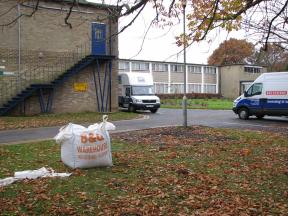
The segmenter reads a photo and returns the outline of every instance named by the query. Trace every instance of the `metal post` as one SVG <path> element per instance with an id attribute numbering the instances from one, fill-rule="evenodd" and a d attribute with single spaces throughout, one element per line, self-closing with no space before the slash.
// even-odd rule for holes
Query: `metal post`
<path id="1" fill-rule="evenodd" d="M 20 9 L 20 5 L 18 2 L 17 8 L 18 24 L 18 72 L 20 75 L 21 66 L 20 68 L 21 63 L 20 65 L 21 61 L 21 23 L 20 16 L 21 14 Z"/>
<path id="2" fill-rule="evenodd" d="M 186 127 L 187 127 L 187 99 L 186 94 L 187 88 L 186 90 L 187 85 L 186 68 L 186 24 L 185 19 L 186 21 L 186 15 L 185 11 L 187 3 L 187 0 L 182 0 L 183 16 L 183 42 L 184 50 L 183 48 L 184 58 L 184 85 L 183 102 L 183 126 Z"/>
<path id="3" fill-rule="evenodd" d="M 17 91 L 18 91 L 18 87 L 19 87 L 21 91 L 20 83 L 20 79 L 21 65 L 21 16 L 20 18 L 21 14 L 21 10 L 20 5 L 18 2 L 17 7 L 18 27 L 18 68 L 17 83 L 16 82 L 17 87 Z"/>

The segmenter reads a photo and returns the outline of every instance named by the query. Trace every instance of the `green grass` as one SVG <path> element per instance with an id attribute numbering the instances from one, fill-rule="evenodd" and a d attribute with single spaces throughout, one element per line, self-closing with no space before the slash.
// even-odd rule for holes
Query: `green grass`
<path id="1" fill-rule="evenodd" d="M 70 122 L 78 124 L 92 123 L 96 123 L 102 121 L 102 117 L 104 114 L 93 112 L 83 112 L 81 113 L 74 113 L 52 114 L 45 114 L 32 116 L 22 117 L 0 117 L 0 130 L 16 129 L 21 128 L 27 128 L 44 127 L 64 125 Z M 118 112 L 114 113 L 108 113 L 108 121 L 114 121 L 127 119 L 131 119 L 139 117 L 139 115 L 135 113 L 123 112 Z"/>
<path id="2" fill-rule="evenodd" d="M 231 101 L 233 100 L 225 99 L 188 99 L 187 102 L 187 108 L 190 109 L 204 109 L 223 110 L 228 110 L 232 109 L 233 102 Z M 182 99 L 165 99 L 161 100 L 161 107 L 164 108 L 182 108 Z"/>
<path id="3" fill-rule="evenodd" d="M 75 170 L 66 167 L 60 160 L 60 146 L 52 141 L 5 146 L 0 146 L 0 178 L 12 176 L 15 171 L 40 168 L 44 166 L 53 168 L 57 172 L 70 172 L 74 174 L 67 178 L 49 178 L 25 181 L 20 181 L 0 189 L 1 215 L 25 214 L 30 215 L 67 215 L 71 214 L 84 215 L 179 215 L 207 214 L 220 215 L 226 214 L 237 215 L 285 215 L 288 211 L 288 195 L 287 186 L 288 178 L 286 161 L 288 154 L 288 142 L 285 135 L 260 132 L 253 132 L 223 129 L 214 129 L 201 127 L 185 129 L 178 127 L 170 129 L 166 128 L 140 131 L 131 133 L 113 134 L 112 139 L 113 167 Z M 165 143 L 165 148 L 159 151 L 159 143 Z"/>

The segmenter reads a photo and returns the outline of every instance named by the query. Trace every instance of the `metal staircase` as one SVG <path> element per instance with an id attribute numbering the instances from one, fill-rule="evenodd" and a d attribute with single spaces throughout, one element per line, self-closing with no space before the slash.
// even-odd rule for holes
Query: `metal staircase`
<path id="1" fill-rule="evenodd" d="M 6 115 L 14 108 L 22 103 L 28 98 L 33 95 L 38 95 L 39 97 L 40 108 L 42 113 L 47 113 L 51 111 L 52 103 L 56 88 L 61 85 L 74 75 L 82 71 L 86 67 L 94 62 L 98 65 L 104 63 L 108 62 L 111 70 L 111 62 L 114 56 L 104 55 L 91 55 L 89 50 L 77 48 L 77 52 L 73 52 L 69 58 L 59 59 L 60 64 L 37 67 L 33 69 L 29 69 L 20 73 L 16 76 L 9 79 L 0 79 L 0 116 Z M 98 110 L 101 111 L 101 109 L 98 104 Z M 47 97 L 45 101 L 44 92 Z M 105 80 L 106 78 L 106 70 L 105 72 Z M 111 80 L 111 72 L 109 77 Z M 101 89 L 101 83 L 100 85 L 100 91 Z M 103 100 L 102 102 L 102 108 L 103 106 Z M 111 92 L 111 85 L 110 90 Z"/>

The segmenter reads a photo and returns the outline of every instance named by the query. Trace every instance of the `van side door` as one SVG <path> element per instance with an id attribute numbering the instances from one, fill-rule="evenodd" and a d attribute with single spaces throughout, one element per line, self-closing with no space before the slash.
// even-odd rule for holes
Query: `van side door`
<path id="1" fill-rule="evenodd" d="M 264 110 L 267 115 L 276 115 L 274 116 L 283 115 L 287 115 L 288 113 L 288 88 L 286 83 L 284 82 L 279 82 L 275 83 L 272 83 L 274 84 L 269 83 L 270 85 L 269 86 L 264 93 L 266 98 L 266 102 L 264 105 Z"/>

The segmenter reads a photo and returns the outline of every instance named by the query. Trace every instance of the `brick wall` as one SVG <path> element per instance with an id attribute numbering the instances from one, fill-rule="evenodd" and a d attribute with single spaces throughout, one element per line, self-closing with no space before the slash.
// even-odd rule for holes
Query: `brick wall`
<path id="1" fill-rule="evenodd" d="M 107 27 L 110 23 L 108 10 L 100 8 L 80 5 L 74 8 L 78 11 L 73 11 L 68 21 L 72 24 L 72 28 L 65 24 L 64 20 L 69 9 L 69 5 L 64 5 L 60 3 L 53 3 L 53 1 L 40 1 L 40 6 L 37 12 L 32 17 L 22 16 L 19 20 L 21 24 L 21 48 L 25 49 L 41 51 L 69 51 L 77 47 L 86 43 L 88 45 L 91 38 L 91 22 L 99 22 L 107 24 Z M 0 37 L 0 47 L 13 48 L 18 49 L 18 22 L 3 28 Z M 5 24 L 10 22 L 17 17 L 17 0 L 10 0 L 8 1 L 0 2 L 0 14 L 7 12 L 10 8 L 14 8 L 10 12 L 1 17 L 0 24 Z M 28 2 L 19 7 L 22 14 L 30 14 L 33 10 L 28 6 Z M 112 37 L 112 54 L 118 54 L 118 50 L 117 37 Z M 112 34 L 114 34 L 117 30 L 117 22 L 112 22 L 111 24 Z M 107 36 L 109 39 L 109 31 L 107 31 L 108 35 Z M 106 43 L 110 43 L 108 39 Z M 48 8 L 55 8 L 53 9 L 46 9 Z"/>
<path id="2" fill-rule="evenodd" d="M 100 90 L 100 86 L 98 80 L 97 66 L 95 64 L 90 66 L 85 69 L 79 74 L 72 77 L 62 85 L 56 88 L 55 88 L 52 107 L 52 113 L 78 112 L 90 111 L 97 112 L 98 110 L 98 104 L 101 110 L 102 105 L 101 100 Z M 39 100 L 39 96 L 38 91 L 37 93 L 20 105 L 13 110 L 12 113 L 14 115 L 20 114 L 31 115 L 37 114 L 41 112 Z M 118 106 L 117 99 L 115 92 L 117 91 L 117 86 L 112 79 L 112 86 L 111 111 L 114 112 L 118 110 Z M 103 68 L 101 68 L 100 78 L 101 82 L 101 89 L 104 94 L 104 101 L 103 106 L 105 110 L 106 106 L 106 102 L 108 90 L 108 76 L 106 82 L 106 87 L 104 91 L 104 78 L 105 74 Z M 81 92 L 75 90 L 74 85 L 76 83 L 86 83 L 88 87 L 86 91 Z M 44 99 L 47 103 L 48 92 L 44 93 Z M 93 73 L 95 69 L 96 81 L 96 86 L 95 83 Z M 98 93 L 98 101 L 97 99 L 96 88 Z M 108 108 L 109 106 L 109 96 L 108 98 Z M 113 73 L 112 76 L 116 76 Z"/>
<path id="3" fill-rule="evenodd" d="M 59 68 L 63 68 L 63 62 L 67 62 L 66 68 L 68 68 L 78 61 L 73 61 L 73 57 L 84 51 L 84 49 L 89 51 L 91 40 L 91 22 L 97 22 L 106 23 L 107 27 L 106 31 L 107 37 L 114 34 L 118 31 L 118 23 L 107 19 L 110 17 L 107 9 L 99 7 L 91 7 L 83 5 L 75 7 L 76 13 L 74 10 L 69 18 L 72 28 L 64 24 L 64 20 L 70 5 L 65 5 L 51 1 L 40 1 L 40 6 L 37 12 L 31 17 L 22 16 L 19 20 L 21 24 L 20 37 L 21 35 L 20 46 L 21 56 L 20 73 L 22 77 L 27 75 L 28 72 L 38 68 L 48 67 L 52 70 L 58 70 L 57 66 L 59 63 Z M 93 78 L 93 66 L 90 66 L 76 76 L 72 78 L 61 87 L 57 88 L 52 109 L 53 112 L 67 112 L 90 111 L 96 111 L 96 102 L 95 87 L 92 82 L 91 75 Z M 0 65 L 4 65 L 7 71 L 14 71 L 18 74 L 18 50 L 19 46 L 18 41 L 18 22 L 3 28 L 0 37 Z M 17 17 L 17 0 L 0 2 L 0 15 L 12 8 L 14 8 L 1 19 L 0 24 L 8 23 Z M 111 99 L 112 103 L 112 111 L 117 111 L 117 65 L 113 61 L 112 72 L 112 95 Z M 39 113 L 40 109 L 38 98 L 36 95 L 25 102 L 25 113 L 29 115 Z M 106 41 L 107 54 L 118 56 L 118 38 L 115 36 Z M 87 92 L 75 92 L 73 89 L 73 82 L 88 82 L 88 88 Z M 21 13 L 29 14 L 32 10 L 26 2 L 20 8 Z M 24 105 L 14 109 L 13 113 L 21 113 L 24 109 Z M 104 75 L 104 70 L 101 70 L 101 80 Z M 41 69 L 35 71 L 39 75 Z"/>

